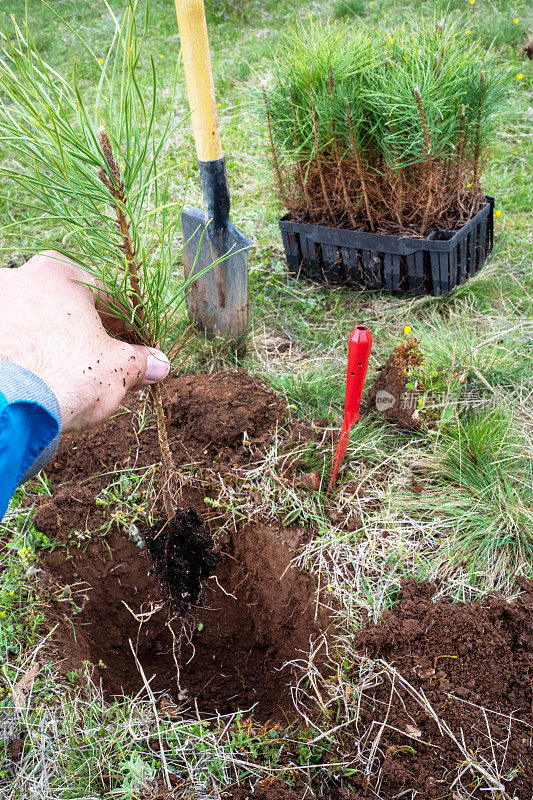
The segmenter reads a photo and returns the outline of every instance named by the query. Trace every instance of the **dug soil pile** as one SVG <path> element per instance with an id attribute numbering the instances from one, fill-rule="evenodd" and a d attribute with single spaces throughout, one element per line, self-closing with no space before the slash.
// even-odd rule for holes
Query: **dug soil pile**
<path id="1" fill-rule="evenodd" d="M 343 728 L 327 757 L 347 765 L 347 770 L 334 770 L 328 778 L 318 772 L 309 785 L 293 786 L 266 779 L 252 788 L 248 783 L 227 790 L 228 800 L 394 800 L 398 798 L 433 800 L 462 800 L 492 797 L 513 800 L 529 800 L 533 795 L 533 583 L 522 581 L 523 593 L 513 603 L 495 595 L 480 602 L 452 602 L 448 597 L 433 601 L 437 586 L 411 581 L 404 582 L 398 602 L 375 624 L 369 624 L 354 634 L 350 643 L 356 654 L 346 696 L 352 707 L 341 718 L 357 717 L 357 722 Z M 479 767 L 499 782 L 505 793 L 481 776 Z M 435 710 L 439 723 L 431 716 L 430 709 Z M 479 766 L 470 768 L 467 759 Z"/>
<path id="2" fill-rule="evenodd" d="M 399 602 L 383 615 L 379 623 L 360 630 L 355 636 L 354 644 L 358 652 L 386 661 L 411 685 L 411 689 L 375 664 L 375 676 L 364 690 L 358 727 L 358 735 L 365 734 L 367 750 L 381 733 L 371 778 L 366 785 L 372 797 L 393 798 L 416 791 L 417 797 L 432 798 L 488 797 L 488 792 L 479 788 L 480 772 L 467 767 L 465 755 L 428 712 L 428 702 L 459 742 L 464 742 L 468 757 L 495 775 L 506 788 L 507 796 L 524 800 L 533 796 L 532 682 L 533 676 L 533 584 L 523 582 L 524 593 L 513 603 L 495 595 L 481 602 L 453 603 L 447 598 L 432 601 L 435 585 L 408 581 L 403 586 Z M 455 782 L 459 772 L 464 772 L 461 782 Z M 419 693 L 419 701 L 413 697 L 413 691 Z"/>
<path id="3" fill-rule="evenodd" d="M 279 420 L 283 419 L 284 409 L 277 396 L 260 381 L 243 372 L 220 372 L 173 378 L 162 384 L 169 418 L 169 442 L 176 465 L 185 468 L 199 467 L 212 473 L 224 473 L 236 466 L 244 466 L 253 461 L 254 455 L 270 440 Z M 102 427 L 80 434 L 63 436 L 55 457 L 45 469 L 53 490 L 53 496 L 42 500 L 35 513 L 36 526 L 55 539 L 65 539 L 75 530 L 98 530 L 108 522 L 113 509 L 95 505 L 94 500 L 101 490 L 118 477 L 110 474 L 116 470 L 129 470 L 133 477 L 136 470 L 159 463 L 161 457 L 155 421 L 147 413 L 143 403 L 135 396 L 130 396 L 126 406 Z M 187 506 L 186 496 L 181 504 Z"/>
<path id="4" fill-rule="evenodd" d="M 132 413 L 121 413 L 105 427 L 76 438 L 66 436 L 49 470 L 54 493 L 36 508 L 34 519 L 38 528 L 65 545 L 49 554 L 44 562 L 57 620 L 61 623 L 55 640 L 64 671 L 76 669 L 87 660 L 108 695 L 139 691 L 143 683 L 130 644 L 154 689 L 167 691 L 178 705 L 196 702 L 200 711 L 223 713 L 256 705 L 255 717 L 281 719 L 293 714 L 289 688 L 290 670 L 281 667 L 309 650 L 309 643 L 329 621 L 327 616 L 316 603 L 316 587 L 313 579 L 289 566 L 302 537 L 302 530 L 264 524 L 229 526 L 218 539 L 219 563 L 190 619 L 169 621 L 168 609 L 163 605 L 159 584 L 144 550 L 111 520 L 115 507 L 95 505 L 95 497 L 109 482 L 111 469 L 149 465 L 160 458 L 155 424 L 144 425 L 138 405 Z M 177 463 L 222 472 L 250 463 L 256 450 L 268 441 L 283 411 L 278 399 L 264 385 L 244 373 L 219 373 L 174 379 L 168 386 L 171 414 L 170 441 Z M 212 508 L 204 502 L 207 491 L 184 487 L 181 503 L 185 509 L 183 523 L 212 515 Z M 148 547 L 159 547 L 165 541 L 163 533 L 148 540 Z M 105 523 L 108 531 L 88 538 L 84 531 L 97 531 Z"/>

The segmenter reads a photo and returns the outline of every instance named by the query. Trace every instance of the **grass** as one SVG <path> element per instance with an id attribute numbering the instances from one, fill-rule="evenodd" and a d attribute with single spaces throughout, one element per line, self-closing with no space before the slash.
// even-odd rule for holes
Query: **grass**
<path id="1" fill-rule="evenodd" d="M 328 419 L 331 426 L 340 426 L 348 334 L 359 321 L 372 329 L 374 344 L 367 381 L 371 382 L 408 325 L 420 342 L 429 369 L 461 375 L 460 393 L 448 398 L 449 410 L 433 433 L 417 436 L 366 414 L 355 427 L 333 504 L 325 504 L 322 494 L 279 481 L 290 460 L 298 456 L 302 471 L 328 470 L 332 455 L 327 439 L 295 446 L 280 428 L 265 463 L 227 483 L 217 481 L 213 511 L 221 519 L 268 518 L 305 525 L 311 533 L 297 563 L 319 574 L 321 584 L 337 601 L 341 618 L 355 625 L 364 617 L 375 619 L 394 602 L 404 578 L 439 579 L 438 593 L 468 600 L 498 589 L 511 598 L 517 593 L 516 575 L 531 575 L 530 465 L 532 452 L 530 399 L 532 290 L 530 266 L 533 254 L 530 237 L 533 185 L 529 178 L 533 158 L 528 111 L 531 65 L 519 52 L 532 20 L 528 2 L 446 0 L 309 2 L 270 0 L 260 4 L 242 4 L 243 16 L 212 15 L 210 31 L 223 142 L 227 157 L 234 220 L 256 244 L 250 260 L 251 330 L 247 357 L 240 365 L 266 378 L 287 402 L 293 418 Z M 494 57 L 513 77 L 510 98 L 500 114 L 483 187 L 496 197 L 496 247 L 481 273 L 445 298 L 411 298 L 302 285 L 286 275 L 275 219 L 283 212 L 275 193 L 264 134 L 245 102 L 246 83 L 265 72 L 286 24 L 336 16 L 367 23 L 371 29 L 394 26 L 413 12 L 431 19 L 447 10 L 462 11 L 470 35 L 494 46 Z M 148 686 L 141 694 L 106 704 L 85 671 L 66 680 L 43 655 L 45 601 L 38 580 L 39 550 L 49 545 L 30 523 L 35 494 L 49 492 L 45 478 L 19 490 L 1 529 L 0 626 L 0 718 L 8 736 L 0 745 L 0 794 L 2 800 L 134 797 L 151 797 L 154 778 L 165 783 L 169 774 L 179 776 L 175 796 L 220 798 L 220 788 L 237 780 L 255 783 L 276 774 L 290 781 L 296 774 L 318 787 L 332 769 L 349 784 L 350 767 L 330 749 L 337 734 L 329 733 L 312 746 L 307 743 L 335 726 L 327 722 L 310 737 L 305 728 L 273 733 L 237 716 L 203 721 L 165 717 L 153 704 Z M 53 8 L 69 20 L 73 30 L 64 30 L 39 0 L 27 0 L 28 20 L 45 59 L 67 71 L 77 51 L 79 83 L 87 91 L 98 76 L 97 66 L 77 50 L 74 29 L 90 40 L 98 53 L 114 24 L 100 0 L 74 6 L 67 0 L 56 0 Z M 145 47 L 157 58 L 162 87 L 157 110 L 167 112 L 178 51 L 177 27 L 172 3 L 153 0 Z M 201 204 L 190 125 L 186 120 L 173 133 L 166 154 L 173 164 L 171 194 Z M 114 473 L 99 498 L 103 509 L 126 524 L 139 513 L 136 493 L 149 486 L 154 473 Z M 220 343 L 199 339 L 184 369 L 213 370 L 237 364 Z M 14 712 L 11 689 L 37 660 L 42 664 L 24 712 Z M 0 223 L 5 226 L 21 215 L 13 200 L 13 187 L 4 179 L 0 186 Z M 12 258 L 21 263 L 34 231 L 22 228 Z M 302 691 L 312 691 L 312 667 L 303 654 L 299 669 Z M 26 741 L 21 761 L 12 764 L 6 743 L 19 736 Z M 173 117 L 175 122 L 187 115 L 181 72 Z M 214 489 L 210 474 L 184 476 L 200 487 Z M 66 232 L 57 222 L 46 237 L 61 243 Z M 5 18 L 14 4 L 0 0 L 0 13 Z M 261 494 L 261 506 L 250 501 L 255 489 Z M 123 3 L 112 0 L 111 7 L 118 13 Z M 187 324 L 181 317 L 175 335 Z M 0 143 L 0 158 L 9 158 Z"/>
<path id="2" fill-rule="evenodd" d="M 43 703 L 39 709 L 31 705 L 18 720 L 18 733 L 26 736 L 21 765 L 11 786 L 12 796 L 41 796 L 42 786 L 46 784 L 48 796 L 62 800 L 103 796 L 137 800 L 156 785 L 155 778 L 161 776 L 161 785 L 171 787 L 170 776 L 179 776 L 178 788 L 192 784 L 198 789 L 210 794 L 220 785 L 231 783 L 235 775 L 262 777 L 270 770 L 282 772 L 301 769 L 298 763 L 305 738 L 294 732 L 279 733 L 264 726 L 252 726 L 238 715 L 210 720 L 174 720 L 171 706 L 168 713 L 156 711 L 149 688 L 142 695 L 107 704 L 88 675 L 79 676 L 84 692 L 67 698 L 52 689 L 50 698 L 43 695 L 53 684 L 54 675 L 43 675 L 39 686 L 35 686 L 32 701 Z M 282 754 L 284 762 L 293 755 L 288 767 L 279 765 Z M 315 752 L 320 753 L 327 749 L 324 745 Z M 165 741 L 164 751 L 158 744 Z"/>
<path id="3" fill-rule="evenodd" d="M 421 506 L 428 505 L 434 513 L 440 508 L 440 514 L 452 520 L 455 526 L 453 548 L 454 558 L 468 562 L 478 568 L 482 566 L 488 574 L 506 571 L 515 576 L 524 565 L 531 564 L 533 560 L 533 520 L 531 455 L 517 436 L 510 418 L 497 409 L 488 413 L 475 413 L 465 419 L 459 417 L 445 433 L 438 445 L 435 463 L 432 467 L 439 484 L 434 496 L 422 499 Z M 454 491 L 450 499 L 450 488 Z"/>

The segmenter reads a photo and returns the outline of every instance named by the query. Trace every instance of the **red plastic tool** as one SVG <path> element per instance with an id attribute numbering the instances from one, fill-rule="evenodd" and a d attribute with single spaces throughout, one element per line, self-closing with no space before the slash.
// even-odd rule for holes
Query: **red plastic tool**
<path id="1" fill-rule="evenodd" d="M 370 353 L 372 345 L 372 337 L 369 329 L 365 326 L 356 326 L 349 338 L 344 420 L 334 458 L 326 495 L 328 495 L 332 489 L 349 442 L 351 426 L 359 419 L 359 412 Z"/>

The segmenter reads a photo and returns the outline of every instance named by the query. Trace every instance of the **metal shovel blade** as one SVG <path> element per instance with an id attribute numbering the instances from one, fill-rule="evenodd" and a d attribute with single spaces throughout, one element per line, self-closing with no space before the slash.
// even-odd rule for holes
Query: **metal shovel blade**
<path id="1" fill-rule="evenodd" d="M 230 205 L 224 158 L 211 162 L 199 162 L 201 180 L 206 211 L 188 205 L 184 206 L 181 217 L 184 246 L 183 255 L 185 278 L 190 279 L 199 276 L 192 282 L 187 299 L 188 314 L 200 330 L 239 340 L 245 336 L 248 318 L 248 284 L 247 251 L 253 244 L 248 238 L 234 227 L 229 218 Z"/>

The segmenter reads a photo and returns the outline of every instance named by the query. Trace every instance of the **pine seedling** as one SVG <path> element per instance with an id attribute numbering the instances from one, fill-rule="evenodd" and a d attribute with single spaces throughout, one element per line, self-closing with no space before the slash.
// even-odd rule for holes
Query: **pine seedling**
<path id="1" fill-rule="evenodd" d="M 174 326 L 173 315 L 189 289 L 189 281 L 173 289 L 172 268 L 179 254 L 174 245 L 180 223 L 182 203 L 171 198 L 170 175 L 176 166 L 164 156 L 165 146 L 173 131 L 172 113 L 176 79 L 164 115 L 157 102 L 159 84 L 153 58 L 141 58 L 148 24 L 148 1 L 141 16 L 139 0 L 130 0 L 121 19 L 115 17 L 106 3 L 114 24 L 113 38 L 106 55 L 101 59 L 75 30 L 71 30 L 99 78 L 93 90 L 79 80 L 76 60 L 69 80 L 42 59 L 28 26 L 12 20 L 12 28 L 0 30 L 0 136 L 11 156 L 0 168 L 14 220 L 4 231 L 7 242 L 24 232 L 34 252 L 48 246 L 77 261 L 104 286 L 109 314 L 117 319 L 132 342 L 163 349 Z M 163 469 L 162 492 L 167 517 L 174 516 L 177 476 L 169 446 L 160 386 L 149 387 L 161 446 Z M 141 92 L 140 72 L 150 81 L 149 97 Z M 173 359 L 180 344 L 168 354 Z M 68 24 L 49 6 L 62 24 Z M 63 242 L 58 246 L 58 230 Z"/>

